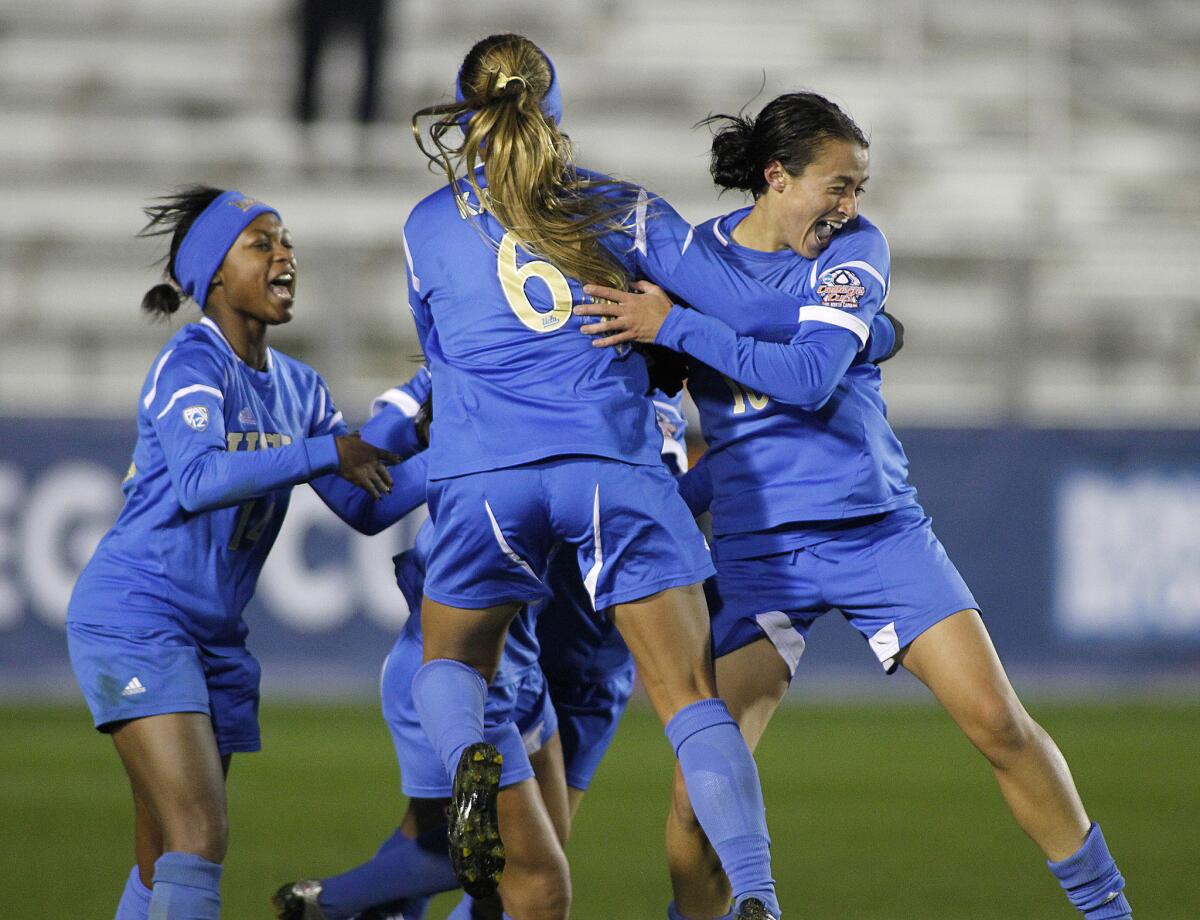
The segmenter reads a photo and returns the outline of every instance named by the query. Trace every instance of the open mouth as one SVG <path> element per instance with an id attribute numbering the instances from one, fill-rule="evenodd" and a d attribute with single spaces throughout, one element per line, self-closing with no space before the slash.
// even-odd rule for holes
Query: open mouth
<path id="1" fill-rule="evenodd" d="M 818 243 L 822 246 L 827 245 L 835 234 L 837 232 L 842 229 L 843 224 L 840 222 L 835 222 L 827 220 L 821 220 L 815 225 L 814 232 Z"/>
<path id="2" fill-rule="evenodd" d="M 270 280 L 268 285 L 271 293 L 281 300 L 290 301 L 294 299 L 295 278 L 294 272 L 288 271 L 281 274 Z"/>

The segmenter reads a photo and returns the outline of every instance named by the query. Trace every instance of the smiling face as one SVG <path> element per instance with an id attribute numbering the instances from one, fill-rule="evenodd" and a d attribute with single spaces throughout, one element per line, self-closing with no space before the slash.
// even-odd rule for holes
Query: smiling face
<path id="1" fill-rule="evenodd" d="M 289 322 L 292 318 L 297 268 L 291 236 L 275 213 L 264 213 L 255 218 L 241 233 L 227 252 L 221 265 L 214 277 L 208 300 L 209 306 L 239 314 L 245 320 L 258 321 L 265 325 L 275 325 Z"/>
<path id="2" fill-rule="evenodd" d="M 807 259 L 817 258 L 838 231 L 858 214 L 858 203 L 868 177 L 869 157 L 867 149 L 855 142 L 839 139 L 828 139 L 820 146 L 816 156 L 799 176 L 790 174 L 779 161 L 773 161 L 766 166 L 767 189 L 756 204 L 764 209 L 776 248 L 788 248 Z"/>

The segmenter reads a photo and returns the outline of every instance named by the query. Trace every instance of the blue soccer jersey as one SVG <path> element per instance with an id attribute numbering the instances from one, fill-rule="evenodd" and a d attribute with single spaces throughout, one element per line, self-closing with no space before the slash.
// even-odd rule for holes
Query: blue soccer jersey
<path id="1" fill-rule="evenodd" d="M 660 463 L 654 409 L 644 398 L 649 386 L 645 361 L 636 350 L 596 348 L 577 330 L 590 319 L 572 315 L 572 305 L 586 301 L 580 279 L 568 278 L 551 263 L 533 257 L 488 213 L 482 212 L 466 179 L 427 196 L 411 213 L 404 230 L 411 308 L 435 385 L 430 460 L 432 480 L 503 468 L 563 455 L 589 455 L 645 465 Z M 794 298 L 752 278 L 727 261 L 714 260 L 703 275 L 681 269 L 694 229 L 665 202 L 642 192 L 630 207 L 626 233 L 614 232 L 601 241 L 633 277 L 647 277 L 691 303 L 716 309 L 728 304 L 752 307 L 762 300 L 792 305 Z"/>
<path id="2" fill-rule="evenodd" d="M 356 528 L 372 533 L 394 521 L 424 499 L 424 459 L 391 469 L 397 485 L 385 499 L 376 503 L 366 492 L 331 474 L 339 466 L 335 438 L 347 429 L 319 375 L 308 366 L 270 349 L 265 370 L 254 370 L 239 359 L 210 318 L 177 331 L 155 361 L 142 388 L 138 409 L 138 439 L 123 487 L 125 503 L 116 523 L 101 541 L 77 583 L 67 612 L 70 621 L 95 625 L 155 627 L 166 617 L 177 621 L 199 642 L 215 646 L 240 644 L 248 631 L 240 616 L 282 522 L 294 483 L 310 481 L 329 506 Z"/>
<path id="3" fill-rule="evenodd" d="M 735 304 L 700 304 L 695 311 L 673 307 L 655 341 L 699 359 L 687 382 L 710 447 L 705 461 L 712 484 L 712 509 L 717 558 L 743 552 L 753 555 L 776 548 L 781 541 L 761 533 L 800 522 L 839 520 L 872 515 L 916 503 L 915 489 L 907 482 L 907 459 L 887 420 L 878 365 L 858 359 L 880 321 L 889 283 L 889 253 L 885 238 L 864 216 L 851 221 L 816 259 L 805 259 L 790 251 L 762 252 L 739 246 L 729 235 L 749 207 L 701 225 L 678 269 L 704 277 L 729 264 L 790 296 L 784 300 L 761 301 L 750 310 Z"/>

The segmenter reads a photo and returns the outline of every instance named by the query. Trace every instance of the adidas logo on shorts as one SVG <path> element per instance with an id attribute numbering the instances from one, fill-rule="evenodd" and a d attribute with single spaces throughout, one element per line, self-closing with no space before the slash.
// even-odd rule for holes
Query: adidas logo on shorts
<path id="1" fill-rule="evenodd" d="M 145 693 L 146 689 L 137 676 L 134 676 L 121 691 L 121 696 L 129 697 Z"/>

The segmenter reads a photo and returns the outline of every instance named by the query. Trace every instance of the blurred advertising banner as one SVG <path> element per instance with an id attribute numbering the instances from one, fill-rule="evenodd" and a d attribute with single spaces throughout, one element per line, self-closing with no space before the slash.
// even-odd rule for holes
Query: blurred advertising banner
<path id="1" fill-rule="evenodd" d="M 910 459 L 912 479 L 938 535 L 974 592 L 1005 664 L 1013 674 L 1066 680 L 1170 678 L 1187 681 L 1200 675 L 1200 432 L 912 428 L 899 431 Z M 62 626 L 74 579 L 121 506 L 120 484 L 134 440 L 133 423 L 90 419 L 8 419 L 0 422 L 0 692 L 72 691 Z M 247 613 L 251 648 L 262 660 L 268 685 L 315 695 L 368 691 L 408 610 L 393 581 L 391 556 L 411 545 L 423 509 L 376 538 L 355 534 L 328 511 L 309 488 L 296 488 L 288 516 Z M 882 680 L 863 641 L 834 614 L 817 623 L 797 680 L 816 686 L 824 675 L 860 675 L 869 686 Z"/>

